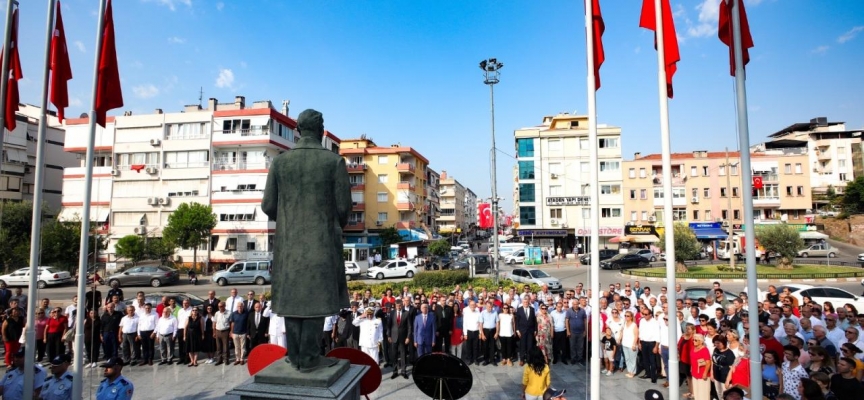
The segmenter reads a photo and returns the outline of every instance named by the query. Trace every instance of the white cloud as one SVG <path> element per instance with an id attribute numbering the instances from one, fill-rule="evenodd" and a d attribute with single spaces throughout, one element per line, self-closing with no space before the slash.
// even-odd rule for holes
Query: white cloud
<path id="1" fill-rule="evenodd" d="M 176 7 L 175 3 L 183 4 L 191 8 L 192 4 L 192 0 L 142 0 L 145 2 L 155 2 L 160 5 L 167 6 L 171 11 L 175 11 Z"/>
<path id="2" fill-rule="evenodd" d="M 219 74 L 217 78 L 215 83 L 218 88 L 229 88 L 229 89 L 233 87 L 234 79 L 234 72 L 230 69 L 220 69 Z"/>
<path id="3" fill-rule="evenodd" d="M 224 8 L 224 3 L 220 1 L 216 3 L 216 8 L 218 11 L 222 11 Z"/>
<path id="4" fill-rule="evenodd" d="M 81 99 L 76 97 L 70 97 L 69 100 L 69 106 L 74 107 L 79 107 L 83 105 L 83 103 Z"/>
<path id="5" fill-rule="evenodd" d="M 717 30 L 719 15 L 719 11 L 718 2 L 715 0 L 703 0 L 701 4 L 697 5 L 695 8 L 698 12 L 698 23 L 694 24 L 688 19 L 686 19 L 687 29 L 687 35 L 691 37 L 707 37 L 715 34 Z"/>
<path id="6" fill-rule="evenodd" d="M 821 45 L 811 51 L 812 54 L 817 54 L 821 55 L 826 53 L 829 49 L 830 47 L 826 45 Z"/>
<path id="7" fill-rule="evenodd" d="M 73 42 L 74 46 L 81 52 L 86 52 L 86 49 L 83 43 L 83 42 L 77 40 Z"/>
<path id="8" fill-rule="evenodd" d="M 152 84 L 144 84 L 146 85 L 141 85 L 133 87 L 133 91 L 136 96 L 140 98 L 145 99 L 154 97 L 159 94 L 159 89 Z"/>
<path id="9" fill-rule="evenodd" d="M 859 32 L 860 32 L 864 31 L 864 26 L 856 26 L 848 31 L 842 35 L 838 37 L 837 42 L 842 44 L 855 38 Z"/>
<path id="10" fill-rule="evenodd" d="M 175 36 L 168 38 L 169 43 L 178 44 L 182 44 L 186 42 L 186 39 Z"/>

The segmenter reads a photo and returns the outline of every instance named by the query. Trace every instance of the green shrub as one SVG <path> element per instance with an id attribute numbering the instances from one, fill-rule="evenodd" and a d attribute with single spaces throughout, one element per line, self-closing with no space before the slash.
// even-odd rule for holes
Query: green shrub
<path id="1" fill-rule="evenodd" d="M 426 271 L 415 276 L 413 280 L 413 284 L 419 287 L 453 287 L 458 284 L 464 284 L 470 280 L 469 274 L 467 270 L 445 270 L 441 271 Z"/>
<path id="2" fill-rule="evenodd" d="M 372 292 L 373 297 L 380 298 L 385 293 L 387 288 L 393 289 L 394 296 L 400 294 L 403 286 L 408 286 L 410 293 L 416 293 L 421 287 L 424 293 L 432 293 L 434 288 L 438 287 L 441 292 L 448 293 L 453 290 L 456 284 L 460 284 L 464 291 L 469 285 L 477 289 L 484 287 L 489 291 L 496 291 L 497 287 L 494 283 L 492 278 L 468 278 L 466 273 L 464 281 L 450 284 L 436 284 L 444 281 L 449 278 L 427 278 L 432 282 L 424 282 L 427 284 L 418 284 L 418 278 L 428 274 L 455 272 L 460 271 L 434 271 L 418 274 L 412 281 L 398 282 L 387 282 L 371 284 L 367 284 L 361 281 L 352 281 L 348 283 L 348 287 L 351 292 L 364 292 L 369 288 Z M 510 280 L 503 279 L 499 281 L 506 291 L 512 286 L 517 289 L 517 293 L 521 293 L 521 287 L 525 285 L 520 283 L 515 283 Z M 538 292 L 541 288 L 537 285 L 530 285 L 533 292 Z"/>

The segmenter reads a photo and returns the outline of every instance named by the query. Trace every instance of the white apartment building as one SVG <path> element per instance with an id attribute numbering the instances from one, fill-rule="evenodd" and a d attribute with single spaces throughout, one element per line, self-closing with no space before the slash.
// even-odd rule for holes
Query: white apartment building
<path id="1" fill-rule="evenodd" d="M 439 184 L 440 208 L 440 214 L 436 221 L 436 228 L 439 233 L 449 233 L 458 234 L 467 233 L 471 227 L 477 223 L 476 211 L 476 195 L 452 176 L 448 175 L 446 171 L 441 171 Z M 474 202 L 472 207 L 468 206 L 469 199 Z"/>
<path id="2" fill-rule="evenodd" d="M 435 222 L 440 214 L 440 199 L 439 192 L 440 174 L 427 166 L 426 173 L 426 206 L 425 220 L 424 222 L 429 230 L 434 230 L 435 226 Z"/>
<path id="3" fill-rule="evenodd" d="M 275 224 L 259 209 L 271 160 L 285 151 L 292 149 L 299 138 L 295 120 L 289 117 L 286 102 L 281 111 L 274 109 L 270 101 L 257 101 L 247 108 L 244 97 L 238 95 L 233 103 L 220 103 L 210 98 L 206 110 L 197 105 L 187 106 L 182 112 L 164 113 L 158 109 L 152 114 L 109 117 L 105 128 L 96 127 L 96 152 L 90 218 L 101 226 L 99 233 L 110 237 L 108 248 L 100 259 L 114 262 L 114 247 L 118 239 L 133 234 L 159 238 L 171 214 L 180 203 L 193 202 L 211 205 L 218 221 L 209 244 L 199 246 L 196 262 L 203 266 L 209 261 L 211 268 L 244 259 L 265 257 L 272 249 Z M 65 169 L 63 184 L 62 219 L 73 219 L 83 211 L 84 161 L 79 166 Z M 88 118 L 67 119 L 65 150 L 83 158 L 86 148 Z M 178 249 L 174 261 L 192 264 L 193 249 Z M 326 131 L 322 146 L 338 147 L 339 139 Z"/>
<path id="4" fill-rule="evenodd" d="M 464 220 L 466 225 L 465 228 L 470 230 L 475 227 L 479 225 L 478 214 L 478 200 L 477 196 L 470 188 L 466 188 L 465 192 L 464 205 L 464 213 L 465 215 Z"/>
<path id="5" fill-rule="evenodd" d="M 588 117 L 564 113 L 553 116 L 545 116 L 541 125 L 519 129 L 514 132 L 517 157 L 517 164 L 514 170 L 514 213 L 518 219 L 518 226 L 513 232 L 523 240 L 532 241 L 537 245 L 561 247 L 564 252 L 587 252 L 590 235 L 590 216 L 593 209 L 600 213 L 600 240 L 622 235 L 624 227 L 622 177 L 621 128 L 598 123 L 598 143 L 593 144 L 599 147 L 598 181 L 600 187 L 600 199 L 591 199 L 589 151 L 591 144 L 588 140 Z"/>

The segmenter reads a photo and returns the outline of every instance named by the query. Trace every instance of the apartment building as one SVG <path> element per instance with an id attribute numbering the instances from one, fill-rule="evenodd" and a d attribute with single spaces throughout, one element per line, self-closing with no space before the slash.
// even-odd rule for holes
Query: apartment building
<path id="1" fill-rule="evenodd" d="M 470 198 L 469 189 L 452 176 L 448 175 L 446 171 L 442 171 L 440 175 L 439 191 L 441 212 L 436 222 L 436 228 L 439 233 L 447 233 L 460 234 L 468 231 L 472 224 L 476 224 L 476 194 L 474 197 L 475 205 L 474 209 L 475 219 L 469 219 L 471 214 L 467 207 L 467 199 Z"/>
<path id="2" fill-rule="evenodd" d="M 519 236 L 534 240 L 535 244 L 560 246 L 566 252 L 587 252 L 590 239 L 590 219 L 592 208 L 600 213 L 600 232 L 601 240 L 622 235 L 624 226 L 624 209 L 622 181 L 621 128 L 598 123 L 598 143 L 590 143 L 588 139 L 588 116 L 563 113 L 553 116 L 546 116 L 540 125 L 519 129 L 514 132 L 517 160 L 517 165 L 514 171 L 514 209 L 519 225 L 515 232 Z M 598 147 L 598 181 L 600 192 L 599 199 L 591 200 L 591 184 L 589 150 L 592 145 Z"/>
<path id="3" fill-rule="evenodd" d="M 425 223 L 427 228 L 434 230 L 436 226 L 436 222 L 440 214 L 441 209 L 440 204 L 440 174 L 432 169 L 427 167 L 426 176 L 426 196 L 425 217 Z"/>
<path id="4" fill-rule="evenodd" d="M 4 129 L 3 142 L 2 167 L 0 169 L 0 200 L 14 202 L 33 201 L 35 178 L 36 153 L 40 108 L 32 105 L 19 104 L 19 110 L 16 114 L 16 128 L 10 132 Z M 75 155 L 63 152 L 65 133 L 58 122 L 54 112 L 49 110 L 46 120 L 46 133 L 44 147 L 45 172 L 43 182 L 43 202 L 48 208 L 50 215 L 57 215 L 61 209 L 61 194 L 64 168 L 77 165 L 78 161 Z"/>
<path id="5" fill-rule="evenodd" d="M 715 223 L 735 226 L 747 223 L 743 218 L 742 184 L 740 170 L 740 157 L 738 152 L 719 152 L 695 151 L 691 153 L 672 153 L 672 192 L 673 220 L 695 224 Z M 755 182 L 761 179 L 762 188 L 755 191 L 753 201 L 755 223 L 780 221 L 803 224 L 811 202 L 811 194 L 808 188 L 810 180 L 807 154 L 770 151 L 751 152 L 751 165 Z M 661 154 L 642 155 L 636 152 L 634 159 L 623 163 L 624 214 L 628 224 L 663 226 L 665 192 L 663 188 L 662 159 Z"/>
<path id="6" fill-rule="evenodd" d="M 462 228 L 472 233 L 479 223 L 478 216 L 478 198 L 475 192 L 471 189 L 466 187 L 464 199 L 464 206 L 463 210 L 464 214 L 464 221 L 467 226 Z"/>
<path id="7" fill-rule="evenodd" d="M 398 230 L 409 230 L 422 229 L 425 225 L 427 198 L 427 175 L 428 159 L 416 150 L 399 144 L 383 147 L 377 146 L 372 139 L 364 136 L 358 139 L 343 139 L 340 144 L 340 154 L 345 158 L 352 187 L 353 208 L 348 224 L 344 229 L 346 243 L 364 243 L 379 244 L 378 234 L 382 229 L 394 227 Z"/>
<path id="8" fill-rule="evenodd" d="M 270 101 L 257 101 L 247 106 L 244 96 L 237 96 L 232 103 L 220 103 L 211 97 L 205 109 L 198 105 L 186 106 L 182 112 L 165 113 L 159 108 L 153 114 L 137 115 L 127 112 L 122 116 L 109 117 L 105 129 L 97 125 L 91 209 L 91 219 L 96 223 L 100 234 L 109 236 L 108 250 L 100 258 L 105 261 L 114 261 L 114 246 L 119 238 L 132 234 L 159 238 L 173 210 L 181 203 L 192 202 L 211 205 L 218 221 L 209 242 L 199 247 L 195 262 L 226 265 L 242 259 L 264 257 L 272 250 L 275 224 L 259 209 L 271 160 L 285 151 L 292 149 L 300 136 L 296 128 L 296 121 L 288 116 L 287 102 L 279 112 Z M 63 178 L 62 219 L 73 219 L 82 212 L 85 164 L 82 159 L 79 166 L 65 169 Z M 85 156 L 88 133 L 88 117 L 66 120 L 65 151 L 80 158 Z M 179 249 L 174 260 L 191 265 L 193 249 Z M 326 130 L 322 145 L 339 145 L 339 139 Z"/>
<path id="9" fill-rule="evenodd" d="M 814 208 L 827 203 L 825 196 L 829 187 L 842 194 L 847 183 L 855 179 L 854 167 L 859 166 L 864 171 L 863 160 L 859 157 L 855 159 L 853 152 L 860 151 L 864 129 L 848 130 L 844 122 L 833 122 L 824 117 L 816 117 L 807 122 L 795 123 L 770 135 L 768 141 L 753 147 L 760 150 L 770 150 L 799 152 L 803 148 L 808 159 L 805 166 L 810 173 L 810 179 L 809 186 L 812 190 L 814 197 Z"/>

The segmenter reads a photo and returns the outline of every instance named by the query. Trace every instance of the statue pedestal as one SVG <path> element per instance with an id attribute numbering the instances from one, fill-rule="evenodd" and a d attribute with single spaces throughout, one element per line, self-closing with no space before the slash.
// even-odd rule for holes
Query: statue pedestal
<path id="1" fill-rule="evenodd" d="M 333 366 L 319 369 L 309 372 L 300 372 L 283 360 L 278 360 L 248 380 L 225 394 L 240 396 L 241 400 L 288 399 L 297 399 L 312 400 L 323 399 L 360 400 L 360 381 L 369 367 L 360 365 L 351 365 L 347 360 L 340 360 Z"/>

